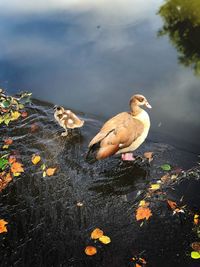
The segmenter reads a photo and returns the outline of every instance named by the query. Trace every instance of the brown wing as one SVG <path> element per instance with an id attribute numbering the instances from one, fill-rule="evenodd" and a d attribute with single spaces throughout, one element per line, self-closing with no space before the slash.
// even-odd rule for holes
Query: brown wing
<path id="1" fill-rule="evenodd" d="M 91 141 L 89 145 L 89 147 L 93 146 L 95 144 L 100 143 L 99 152 L 98 150 L 97 157 L 99 158 L 103 158 L 116 153 L 119 149 L 127 147 L 142 134 L 144 126 L 143 125 L 139 120 L 133 118 L 129 113 L 125 112 L 124 112 L 117 115 L 106 122 L 103 126 L 100 131 Z"/>

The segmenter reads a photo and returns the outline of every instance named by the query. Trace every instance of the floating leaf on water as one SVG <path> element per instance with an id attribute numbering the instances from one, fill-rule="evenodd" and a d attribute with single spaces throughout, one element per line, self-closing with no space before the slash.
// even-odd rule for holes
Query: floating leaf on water
<path id="1" fill-rule="evenodd" d="M 96 247 L 92 246 L 87 246 L 85 249 L 85 254 L 89 256 L 92 256 L 96 254 L 97 252 L 97 251 Z"/>
<path id="2" fill-rule="evenodd" d="M 7 230 L 6 225 L 9 223 L 5 221 L 6 220 L 0 219 L 0 233 L 7 232 Z"/>
<path id="3" fill-rule="evenodd" d="M 1 148 L 4 149 L 5 149 L 5 150 L 9 148 L 9 145 L 5 145 Z"/>
<path id="4" fill-rule="evenodd" d="M 196 251 L 200 253 L 200 242 L 194 242 L 191 244 L 191 248 L 192 247 L 194 251 Z"/>
<path id="5" fill-rule="evenodd" d="M 57 168 L 49 168 L 46 170 L 46 174 L 49 176 L 50 176 L 54 175 Z"/>
<path id="6" fill-rule="evenodd" d="M 166 174 L 164 175 L 160 178 L 163 183 L 165 183 L 169 181 L 170 179 L 171 181 L 171 178 L 169 174 Z"/>
<path id="7" fill-rule="evenodd" d="M 22 113 L 21 111 L 21 115 L 24 119 L 25 118 L 29 115 L 28 114 L 26 111 L 23 111 Z"/>
<path id="8" fill-rule="evenodd" d="M 44 164 L 42 164 L 40 168 L 42 168 L 40 169 L 44 171 L 46 169 L 46 165 Z"/>
<path id="9" fill-rule="evenodd" d="M 8 100 L 4 100 L 6 101 L 1 102 L 1 106 L 4 108 L 8 108 L 10 106 L 11 102 Z"/>
<path id="10" fill-rule="evenodd" d="M 21 113 L 17 111 L 12 112 L 11 110 L 11 115 L 10 120 L 13 121 L 18 119 L 21 115 Z"/>
<path id="11" fill-rule="evenodd" d="M 167 202 L 169 206 L 172 210 L 174 210 L 178 207 L 177 206 L 176 202 L 169 200 L 167 200 Z"/>
<path id="12" fill-rule="evenodd" d="M 148 159 L 148 160 L 150 163 L 153 159 L 153 152 L 145 152 L 144 155 L 145 158 Z"/>
<path id="13" fill-rule="evenodd" d="M 152 190 L 156 190 L 160 189 L 160 184 L 151 184 L 151 187 L 148 189 Z"/>
<path id="14" fill-rule="evenodd" d="M 199 224 L 199 216 L 200 215 L 196 214 L 194 216 L 194 224 L 197 225 Z"/>
<path id="15" fill-rule="evenodd" d="M 75 204 L 79 207 L 82 207 L 84 204 L 81 202 L 77 202 L 77 204 Z"/>
<path id="16" fill-rule="evenodd" d="M 200 259 L 200 253 L 196 251 L 192 251 L 191 254 L 191 258 L 196 259 Z"/>
<path id="17" fill-rule="evenodd" d="M 8 163 L 8 160 L 4 158 L 1 157 L 0 160 L 0 169 L 3 170 L 5 169 Z"/>
<path id="18" fill-rule="evenodd" d="M 110 237 L 103 235 L 99 238 L 99 241 L 104 244 L 109 244 L 111 241 Z"/>
<path id="19" fill-rule="evenodd" d="M 41 157 L 39 155 L 33 154 L 32 158 L 32 162 L 35 166 L 37 164 L 41 161 Z"/>
<path id="20" fill-rule="evenodd" d="M 11 175 L 9 171 L 9 173 L 5 173 L 5 171 L 1 173 L 0 174 L 0 192 L 6 187 L 8 183 L 12 180 L 12 176 Z"/>
<path id="21" fill-rule="evenodd" d="M 43 177 L 46 177 L 47 173 L 46 175 L 46 171 L 43 171 Z"/>
<path id="22" fill-rule="evenodd" d="M 37 131 L 38 131 L 39 127 L 40 126 L 36 123 L 33 123 L 31 126 L 31 132 L 33 133 Z"/>
<path id="23" fill-rule="evenodd" d="M 94 239 L 98 239 L 103 236 L 103 231 L 101 229 L 97 228 L 93 230 L 91 234 L 91 238 Z"/>
<path id="24" fill-rule="evenodd" d="M 139 204 L 139 206 L 145 207 L 149 206 L 149 202 L 144 201 L 146 200 L 141 200 Z"/>
<path id="25" fill-rule="evenodd" d="M 171 166 L 168 164 L 165 164 L 161 165 L 162 170 L 166 171 L 170 171 L 171 170 Z"/>
<path id="26" fill-rule="evenodd" d="M 20 176 L 18 174 L 22 173 L 23 171 L 24 173 L 24 170 L 21 163 L 17 162 L 14 162 L 11 166 L 11 171 L 14 175 L 15 176 Z"/>
<path id="27" fill-rule="evenodd" d="M 4 144 L 7 145 L 11 145 L 13 142 L 12 138 L 8 138 L 4 140 Z"/>
<path id="28" fill-rule="evenodd" d="M 151 210 L 147 207 L 144 207 L 143 206 L 139 207 L 136 211 L 136 219 L 137 221 L 145 219 L 148 220 L 152 215 L 152 214 Z"/>

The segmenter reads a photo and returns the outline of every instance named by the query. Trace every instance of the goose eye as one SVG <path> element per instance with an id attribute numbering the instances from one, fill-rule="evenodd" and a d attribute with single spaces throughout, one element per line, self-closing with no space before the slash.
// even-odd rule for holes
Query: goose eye
<path id="1" fill-rule="evenodd" d="M 143 102 L 144 100 L 144 98 L 140 97 L 138 98 L 139 102 Z"/>

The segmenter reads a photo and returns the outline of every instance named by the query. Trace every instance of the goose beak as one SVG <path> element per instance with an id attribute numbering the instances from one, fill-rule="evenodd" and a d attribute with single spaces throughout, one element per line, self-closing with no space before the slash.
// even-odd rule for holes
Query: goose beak
<path id="1" fill-rule="evenodd" d="M 145 106 L 150 109 L 153 107 L 146 101 Z"/>

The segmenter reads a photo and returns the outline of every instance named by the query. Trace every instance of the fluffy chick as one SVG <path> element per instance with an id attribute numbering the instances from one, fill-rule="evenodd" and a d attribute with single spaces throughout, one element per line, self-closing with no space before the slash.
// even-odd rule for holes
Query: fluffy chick
<path id="1" fill-rule="evenodd" d="M 54 116 L 56 120 L 59 124 L 59 125 L 65 129 L 65 132 L 62 133 L 61 136 L 67 136 L 68 134 L 68 129 L 80 128 L 81 127 L 84 125 L 84 121 L 80 119 L 70 110 L 65 110 L 63 107 L 59 106 L 54 106 Z"/>

